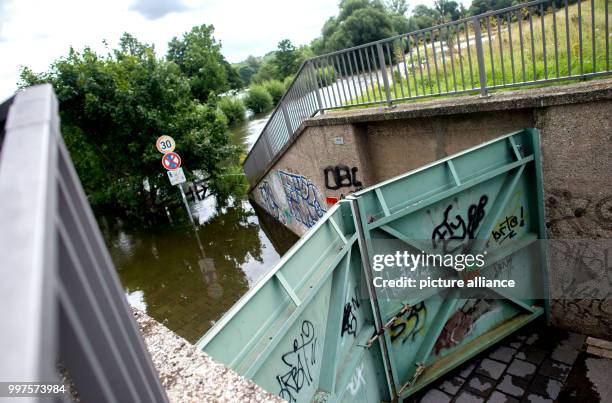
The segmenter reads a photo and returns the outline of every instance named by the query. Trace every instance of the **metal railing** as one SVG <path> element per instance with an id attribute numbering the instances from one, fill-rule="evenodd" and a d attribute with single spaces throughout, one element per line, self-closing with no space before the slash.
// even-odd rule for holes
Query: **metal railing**
<path id="1" fill-rule="evenodd" d="M 28 88 L 0 106 L 0 191 L 2 195 L 0 214 L 3 229 L 0 233 L 0 277 L 0 316 L 3 320 L 0 335 L 0 382 L 53 382 L 58 380 L 57 361 L 66 368 L 82 401 L 94 402 L 168 402 L 167 397 L 128 305 L 116 272 L 61 136 L 59 126 L 58 103 L 50 84 Z M 71 395 L 54 396 L 53 401 L 71 401 Z"/>
<path id="2" fill-rule="evenodd" d="M 587 78 L 611 74 L 609 51 L 609 0 L 587 0 L 570 5 L 567 0 L 536 0 L 503 9 L 451 22 L 312 58 L 304 62 L 247 156 L 243 165 L 248 180 L 253 186 L 262 177 L 271 162 L 294 135 L 303 121 L 317 113 L 332 109 L 379 104 L 391 104 L 399 101 L 473 93 L 485 96 L 492 90 Z"/>

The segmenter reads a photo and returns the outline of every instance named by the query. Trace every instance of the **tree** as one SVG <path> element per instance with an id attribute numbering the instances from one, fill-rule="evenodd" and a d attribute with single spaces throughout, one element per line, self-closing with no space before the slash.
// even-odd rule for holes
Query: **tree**
<path id="1" fill-rule="evenodd" d="M 241 78 L 238 72 L 238 69 L 233 66 L 223 58 L 220 63 L 223 65 L 226 75 L 228 84 L 230 89 L 234 90 L 238 90 L 244 87 L 244 83 Z"/>
<path id="2" fill-rule="evenodd" d="M 339 12 L 337 17 L 333 17 L 327 20 L 322 29 L 322 35 L 321 42 L 316 42 L 312 45 L 317 53 L 327 52 L 346 48 L 389 37 L 398 33 L 394 29 L 394 23 L 391 17 L 392 15 L 379 0 L 341 0 L 339 7 Z"/>
<path id="3" fill-rule="evenodd" d="M 420 4 L 414 7 L 412 20 L 414 20 L 419 29 L 424 29 L 430 27 L 434 25 L 439 21 L 441 17 L 438 11 L 434 9 L 430 8 L 425 5 Z"/>
<path id="4" fill-rule="evenodd" d="M 289 39 L 284 39 L 278 43 L 278 48 L 276 52 L 274 61 L 278 74 L 278 78 L 282 80 L 289 75 L 294 74 L 298 67 L 297 64 L 298 54 L 295 48 Z"/>
<path id="5" fill-rule="evenodd" d="M 408 4 L 407 4 L 406 0 L 387 0 L 386 4 L 386 8 L 392 13 L 403 16 L 406 14 L 409 8 Z"/>
<path id="6" fill-rule="evenodd" d="M 243 61 L 237 64 L 237 69 L 238 73 L 243 83 L 247 86 L 251 84 L 251 80 L 253 75 L 257 72 L 261 65 L 261 60 L 251 55 L 250 55 Z"/>
<path id="7" fill-rule="evenodd" d="M 192 95 L 189 77 L 184 75 L 176 63 L 156 58 L 151 46 L 138 42 L 132 35 L 124 34 L 117 49 L 106 55 L 99 55 L 87 47 L 81 52 L 70 49 L 68 56 L 56 60 L 47 72 L 36 74 L 26 67 L 21 72 L 21 87 L 47 82 L 52 84 L 59 99 L 62 133 L 82 183 L 92 205 L 115 209 L 127 214 L 150 219 L 163 213 L 163 206 L 177 201 L 175 190 L 170 185 L 160 161 L 161 155 L 153 146 L 158 135 L 167 134 L 175 138 L 179 152 L 188 170 L 201 170 L 213 192 L 219 186 L 222 162 L 236 155 L 236 148 L 230 144 L 225 121 L 214 103 L 202 103 Z"/>
<path id="8" fill-rule="evenodd" d="M 202 102 L 206 102 L 209 98 L 211 92 L 218 94 L 226 91 L 230 88 L 225 67 L 222 63 L 224 59 L 221 53 L 221 47 L 213 37 L 214 26 L 204 24 L 193 28 L 190 32 L 184 34 L 182 39 L 174 38 L 169 42 L 167 59 L 176 63 L 179 67 L 182 73 L 188 77 L 191 89 L 195 97 Z"/>
<path id="9" fill-rule="evenodd" d="M 252 82 L 257 83 L 263 83 L 261 82 L 277 79 L 280 77 L 274 55 L 264 59 L 264 60 L 260 67 L 257 71 L 252 77 Z"/>
<path id="10" fill-rule="evenodd" d="M 456 20 L 460 18 L 461 14 L 459 7 L 459 5 L 456 1 L 452 0 L 434 0 L 434 7 L 438 14 L 442 16 L 444 20 Z"/>

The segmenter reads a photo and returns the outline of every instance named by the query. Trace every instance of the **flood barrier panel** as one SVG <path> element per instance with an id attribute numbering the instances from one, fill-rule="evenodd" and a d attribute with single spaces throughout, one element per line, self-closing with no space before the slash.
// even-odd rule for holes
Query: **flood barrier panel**
<path id="1" fill-rule="evenodd" d="M 545 250 L 540 240 L 545 238 L 539 135 L 536 129 L 526 129 L 505 136 L 353 194 L 332 207 L 262 280 L 231 308 L 197 344 L 199 348 L 269 391 L 291 402 L 326 401 L 389 401 L 408 396 L 546 312 L 547 285 Z M 404 267 L 379 270 L 377 256 L 395 254 L 398 250 L 424 256 L 469 254 L 486 256 L 482 265 L 469 264 L 459 271 L 457 261 L 446 271 L 424 265 L 414 272 Z M 433 287 L 397 288 L 375 286 L 384 279 L 412 278 L 416 281 L 424 280 L 435 272 L 440 279 L 516 279 L 519 283 L 516 290 L 482 286 L 472 290 Z"/>

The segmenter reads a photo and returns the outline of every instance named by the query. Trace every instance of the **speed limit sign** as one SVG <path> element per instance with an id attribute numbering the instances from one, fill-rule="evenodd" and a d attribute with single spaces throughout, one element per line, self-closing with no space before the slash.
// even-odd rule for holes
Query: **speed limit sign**
<path id="1" fill-rule="evenodd" d="M 157 139 L 156 144 L 157 150 L 162 153 L 165 154 L 169 153 L 174 151 L 176 145 L 174 139 L 171 137 L 166 135 L 162 135 Z"/>

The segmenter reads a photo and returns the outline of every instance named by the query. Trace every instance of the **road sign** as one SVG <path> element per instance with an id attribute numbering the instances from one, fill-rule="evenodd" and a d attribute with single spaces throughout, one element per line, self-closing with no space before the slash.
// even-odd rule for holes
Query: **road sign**
<path id="1" fill-rule="evenodd" d="M 176 153 L 172 152 L 169 152 L 162 157 L 162 164 L 166 170 L 175 170 L 181 167 L 181 160 L 180 156 Z"/>
<path id="2" fill-rule="evenodd" d="M 164 154 L 166 154 L 174 151 L 176 145 L 174 140 L 171 136 L 163 135 L 158 138 L 156 142 L 156 146 L 158 150 L 159 151 Z"/>
<path id="3" fill-rule="evenodd" d="M 182 168 L 177 168 L 179 169 L 169 170 L 167 172 L 171 185 L 177 185 L 186 182 L 186 179 Z"/>

